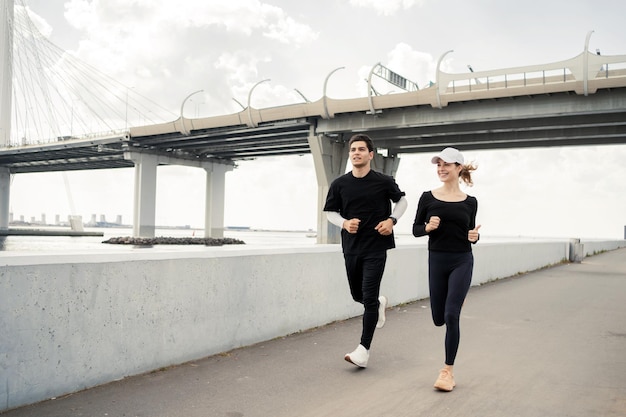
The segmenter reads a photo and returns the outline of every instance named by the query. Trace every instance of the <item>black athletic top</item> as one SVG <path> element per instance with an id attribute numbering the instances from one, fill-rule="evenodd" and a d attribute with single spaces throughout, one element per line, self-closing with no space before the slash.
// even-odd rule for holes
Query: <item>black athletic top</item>
<path id="1" fill-rule="evenodd" d="M 429 238 L 428 243 L 428 249 L 433 251 L 454 252 L 471 252 L 471 243 L 468 239 L 468 232 L 475 227 L 475 221 L 478 203 L 476 198 L 468 195 L 465 200 L 458 202 L 447 202 L 436 199 L 430 190 L 422 194 L 420 198 L 413 226 L 413 234 L 416 238 L 427 234 L 425 228 L 426 224 L 432 216 L 438 216 L 440 219 L 440 224 L 438 228 L 428 233 Z"/>
<path id="2" fill-rule="evenodd" d="M 406 194 L 400 190 L 393 177 L 371 170 L 362 178 L 355 178 L 351 171 L 337 178 L 331 183 L 323 211 L 332 211 L 339 212 L 342 217 L 348 220 L 355 218 L 361 219 L 357 233 L 351 234 L 343 228 L 341 232 L 343 253 L 348 254 L 359 254 L 387 250 L 395 247 L 394 235 L 384 236 L 375 230 L 376 225 L 391 216 L 391 201 L 396 202 Z"/>

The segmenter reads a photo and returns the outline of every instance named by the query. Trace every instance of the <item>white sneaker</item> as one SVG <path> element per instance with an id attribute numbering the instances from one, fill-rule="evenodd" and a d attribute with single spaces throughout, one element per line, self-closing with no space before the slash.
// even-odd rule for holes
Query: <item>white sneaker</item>
<path id="1" fill-rule="evenodd" d="M 379 299 L 379 307 L 378 311 L 379 315 L 378 321 L 376 325 L 376 328 L 381 328 L 385 325 L 386 319 L 386 309 L 388 302 L 386 297 L 384 296 L 380 296 Z"/>
<path id="2" fill-rule="evenodd" d="M 352 363 L 357 366 L 366 369 L 369 357 L 369 352 L 364 346 L 359 344 L 359 346 L 352 352 L 345 355 L 345 360 Z"/>

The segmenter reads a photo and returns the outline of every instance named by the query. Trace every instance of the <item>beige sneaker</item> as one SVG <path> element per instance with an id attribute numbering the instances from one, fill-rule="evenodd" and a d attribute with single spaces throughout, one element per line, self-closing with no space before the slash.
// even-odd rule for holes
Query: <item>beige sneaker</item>
<path id="1" fill-rule="evenodd" d="M 455 386 L 454 378 L 452 374 L 448 370 L 444 368 L 445 369 L 441 369 L 440 373 L 434 385 L 436 389 L 447 392 L 452 391 Z"/>

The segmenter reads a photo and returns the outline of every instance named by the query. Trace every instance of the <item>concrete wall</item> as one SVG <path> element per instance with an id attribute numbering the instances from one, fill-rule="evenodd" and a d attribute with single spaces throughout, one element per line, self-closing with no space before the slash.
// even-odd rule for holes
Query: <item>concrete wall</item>
<path id="1" fill-rule="evenodd" d="M 581 241 L 583 248 L 583 252 L 585 256 L 589 256 L 594 255 L 600 253 L 604 251 L 614 250 L 625 246 L 624 241 L 621 240 L 617 241 L 590 241 Z"/>
<path id="2" fill-rule="evenodd" d="M 0 257 L 0 411 L 6 410 L 171 365 L 185 362 L 359 315 L 363 309 L 350 299 L 339 245 L 318 245 L 312 248 L 278 249 L 216 248 L 178 253 L 157 249 L 120 254 L 5 256 Z M 474 285 L 559 263 L 568 258 L 569 242 L 505 243 L 475 245 Z M 424 244 L 402 246 L 391 251 L 381 289 L 393 305 L 428 297 L 426 248 Z M 626 241 L 599 243 L 593 247 L 612 249 L 626 245 Z"/>

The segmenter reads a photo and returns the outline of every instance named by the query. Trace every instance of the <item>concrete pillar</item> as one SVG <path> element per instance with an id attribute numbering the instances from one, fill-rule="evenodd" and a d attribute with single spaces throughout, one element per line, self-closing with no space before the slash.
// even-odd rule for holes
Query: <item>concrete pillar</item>
<path id="1" fill-rule="evenodd" d="M 149 154 L 140 152 L 125 152 L 124 159 L 133 161 L 135 165 L 135 181 L 133 227 L 133 236 L 138 237 L 154 237 L 155 229 L 156 181 L 156 168 L 160 165 L 178 165 L 202 168 L 207 172 L 205 220 L 205 237 L 223 237 L 224 226 L 225 172 L 233 170 L 234 162 L 223 162 L 201 161 L 193 159 L 177 158 L 166 155 Z"/>
<path id="2" fill-rule="evenodd" d="M 233 169 L 232 165 L 213 163 L 208 166 L 204 166 L 206 173 L 205 213 L 205 218 L 204 237 L 209 238 L 220 238 L 224 237 L 224 223 L 225 201 L 225 173 Z"/>
<path id="3" fill-rule="evenodd" d="M 9 215 L 10 205 L 10 189 L 11 175 L 9 169 L 5 167 L 0 167 L 0 230 L 8 230 L 9 226 Z"/>
<path id="4" fill-rule="evenodd" d="M 326 215 L 323 210 L 330 184 L 336 178 L 345 173 L 348 157 L 347 147 L 346 143 L 323 135 L 316 135 L 312 131 L 308 139 L 309 144 L 313 158 L 318 185 L 317 236 L 317 243 L 324 244 L 330 243 L 335 244 L 340 242 L 341 237 L 339 228 L 328 221 Z"/>
<path id="5" fill-rule="evenodd" d="M 133 222 L 133 237 L 155 237 L 155 219 L 156 191 L 157 157 L 149 154 L 134 153 L 132 159 L 135 165 L 134 201 Z"/>
<path id="6" fill-rule="evenodd" d="M 3 1 L 0 7 L 0 146 L 4 146 L 8 145 L 10 141 L 11 127 L 12 85 L 12 75 L 13 71 L 11 58 L 13 51 L 13 37 L 14 9 L 14 0 Z M 4 217 L 0 222 L 1 228 Z"/>
<path id="7" fill-rule="evenodd" d="M 376 171 L 395 177 L 400 163 L 400 158 L 396 155 L 384 156 L 376 152 L 372 161 L 371 167 Z"/>
<path id="8" fill-rule="evenodd" d="M 10 143 L 11 125 L 12 83 L 12 62 L 11 58 L 13 51 L 13 33 L 12 29 L 14 20 L 14 1 L 4 1 L 0 7 L 0 146 L 5 146 Z M 9 219 L 10 183 L 11 179 L 9 169 L 5 167 L 0 167 L 0 230 L 8 230 Z"/>
<path id="9" fill-rule="evenodd" d="M 82 220 L 82 216 L 78 215 L 70 215 L 69 218 L 70 227 L 72 231 L 76 231 L 80 232 L 84 231 L 84 228 Z"/>

